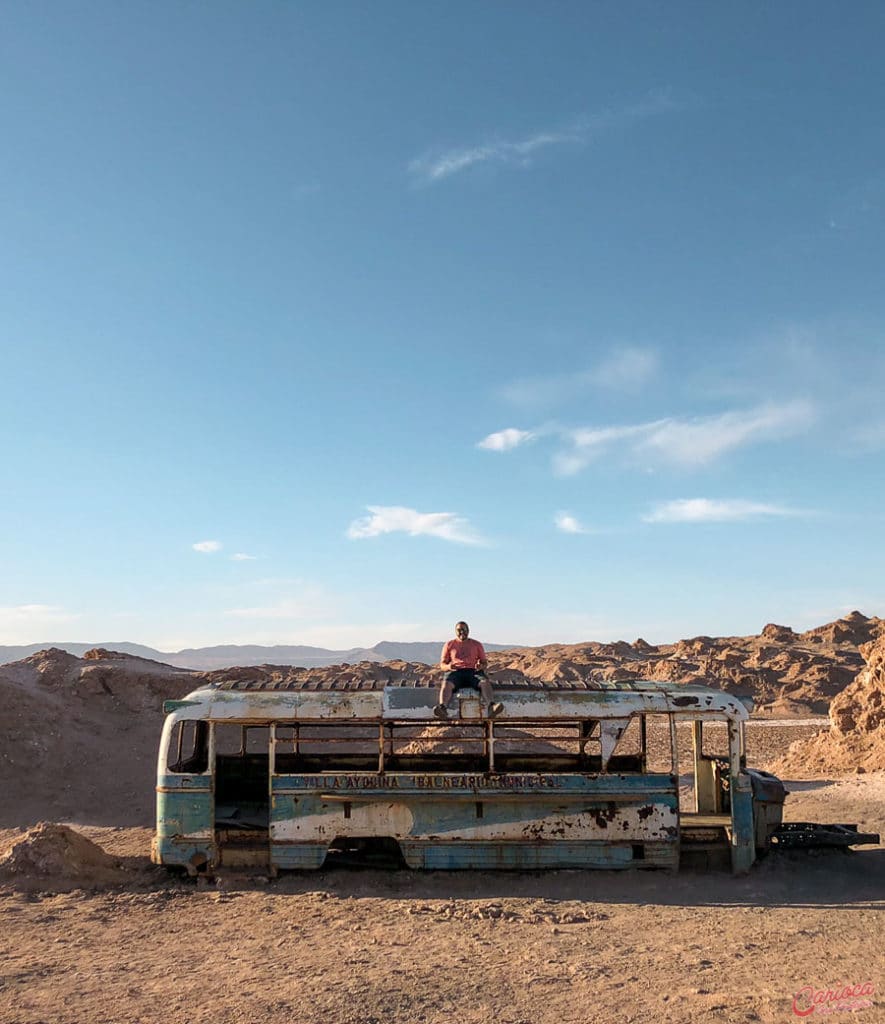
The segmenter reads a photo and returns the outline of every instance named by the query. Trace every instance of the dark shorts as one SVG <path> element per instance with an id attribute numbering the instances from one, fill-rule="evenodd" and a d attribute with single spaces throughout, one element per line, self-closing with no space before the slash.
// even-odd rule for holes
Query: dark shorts
<path id="1" fill-rule="evenodd" d="M 472 689 L 479 692 L 479 679 L 476 672 L 471 669 L 456 669 L 449 672 L 446 677 L 446 682 L 451 683 L 456 691 L 462 689 Z"/>

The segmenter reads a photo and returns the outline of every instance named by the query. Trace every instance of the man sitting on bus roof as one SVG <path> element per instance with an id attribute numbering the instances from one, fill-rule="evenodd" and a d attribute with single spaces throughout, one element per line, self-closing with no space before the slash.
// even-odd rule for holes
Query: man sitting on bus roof
<path id="1" fill-rule="evenodd" d="M 479 641 L 469 638 L 469 628 L 466 622 L 460 621 L 455 624 L 455 638 L 446 642 L 441 655 L 440 668 L 448 670 L 439 692 L 439 702 L 432 711 L 436 717 L 442 719 L 448 718 L 447 706 L 455 691 L 462 689 L 471 689 L 479 691 L 488 709 L 487 713 L 490 718 L 496 717 L 503 709 L 503 705 L 495 700 L 492 686 L 484 671 L 487 665 L 487 659 L 483 646 Z"/>

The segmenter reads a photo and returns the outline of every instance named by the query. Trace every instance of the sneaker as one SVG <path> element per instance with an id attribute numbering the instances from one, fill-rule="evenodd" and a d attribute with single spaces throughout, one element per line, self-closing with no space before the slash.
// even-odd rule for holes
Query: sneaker
<path id="1" fill-rule="evenodd" d="M 488 706 L 488 718 L 494 718 L 500 715 L 504 708 L 503 704 L 499 702 L 494 702 Z"/>
<path id="2" fill-rule="evenodd" d="M 446 706 L 442 704 L 437 704 L 433 709 L 433 713 L 436 718 L 441 719 L 448 719 L 448 712 Z"/>

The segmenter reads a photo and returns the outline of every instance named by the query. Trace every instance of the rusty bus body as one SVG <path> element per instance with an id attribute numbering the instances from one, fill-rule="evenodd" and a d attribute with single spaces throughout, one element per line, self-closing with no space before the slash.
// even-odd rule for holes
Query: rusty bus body
<path id="1" fill-rule="evenodd" d="M 745 769 L 743 727 L 749 713 L 740 699 L 713 689 L 636 680 L 593 684 L 585 690 L 497 689 L 504 711 L 496 720 L 483 719 L 475 696 L 455 696 L 456 713 L 442 723 L 431 715 L 436 693 L 431 688 L 391 686 L 367 690 L 310 689 L 289 684 L 223 682 L 168 703 L 158 758 L 157 827 L 151 855 L 155 863 L 211 874 L 220 868 L 315 869 L 323 865 L 329 850 L 378 841 L 397 844 L 407 865 L 414 868 L 676 868 L 691 850 L 726 853 L 733 871 L 746 872 L 780 820 L 783 789 L 775 779 Z M 691 723 L 692 790 L 690 807 L 680 808 L 677 726 Z M 727 754 L 704 753 L 704 727 L 715 723 L 727 732 Z M 664 735 L 665 764 L 651 763 L 649 725 Z"/>

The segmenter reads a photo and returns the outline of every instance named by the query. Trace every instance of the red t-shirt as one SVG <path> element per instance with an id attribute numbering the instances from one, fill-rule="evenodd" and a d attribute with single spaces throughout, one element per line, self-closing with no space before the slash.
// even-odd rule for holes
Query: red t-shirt
<path id="1" fill-rule="evenodd" d="M 486 659 L 484 648 L 480 642 L 471 638 L 465 640 L 453 639 L 446 642 L 441 657 L 441 663 L 450 665 L 454 669 L 458 668 L 475 669 L 478 662 Z"/>

